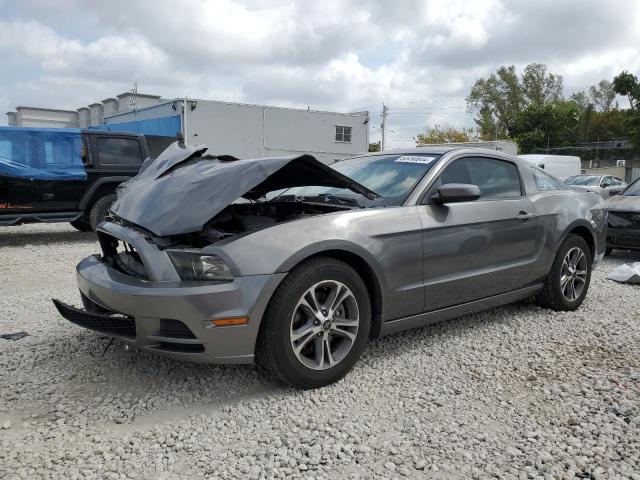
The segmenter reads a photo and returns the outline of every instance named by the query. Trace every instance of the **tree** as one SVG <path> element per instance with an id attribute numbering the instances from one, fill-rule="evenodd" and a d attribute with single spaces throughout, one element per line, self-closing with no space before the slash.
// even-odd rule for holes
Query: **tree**
<path id="1" fill-rule="evenodd" d="M 606 80 L 602 81 L 586 90 L 578 91 L 571 96 L 571 101 L 575 103 L 580 112 L 580 116 L 576 130 L 576 141 L 594 141 L 625 137 L 624 120 L 624 112 L 618 108 L 618 104 L 615 100 L 616 96 L 613 83 Z"/>
<path id="2" fill-rule="evenodd" d="M 372 143 L 369 143 L 368 152 L 379 152 L 380 150 L 380 142 L 376 142 Z"/>
<path id="3" fill-rule="evenodd" d="M 433 127 L 427 129 L 426 133 L 418 134 L 414 139 L 417 145 L 451 143 L 460 143 L 478 140 L 476 129 L 465 127 L 459 128 L 449 125 L 436 125 Z"/>
<path id="4" fill-rule="evenodd" d="M 613 79 L 613 85 L 614 90 L 617 94 L 627 96 L 631 108 L 625 112 L 625 127 L 627 136 L 631 141 L 636 149 L 640 149 L 640 84 L 636 76 L 626 71 L 624 71 Z"/>
<path id="5" fill-rule="evenodd" d="M 581 109 L 585 109 L 591 104 L 594 111 L 601 112 L 608 112 L 618 107 L 617 102 L 615 102 L 616 94 L 613 83 L 606 80 L 602 80 L 596 85 L 591 86 L 588 90 L 578 91 L 571 96 L 571 100 L 575 102 Z"/>
<path id="6" fill-rule="evenodd" d="M 547 65 L 534 63 L 526 66 L 522 74 L 518 76 L 515 66 L 502 66 L 487 78 L 483 78 L 476 80 L 466 100 L 469 109 L 477 111 L 478 115 L 475 120 L 480 132 L 481 138 L 507 138 L 512 137 L 519 113 L 529 106 L 538 108 L 563 99 L 563 85 L 561 76 L 547 72 Z"/>
<path id="7" fill-rule="evenodd" d="M 535 147 L 558 146 L 567 146 L 575 143 L 575 132 L 579 122 L 580 112 L 577 105 L 571 101 L 559 101 L 544 105 L 530 105 L 520 112 L 513 130 L 514 135 L 517 139 L 520 150 L 524 153 L 531 152 Z"/>
<path id="8" fill-rule="evenodd" d="M 595 86 L 591 86 L 589 89 L 589 96 L 597 112 L 608 112 L 617 107 L 617 102 L 615 102 L 616 94 L 613 83 L 606 80 L 602 80 Z"/>
<path id="9" fill-rule="evenodd" d="M 614 78 L 613 83 L 613 88 L 616 93 L 620 95 L 627 96 L 631 109 L 638 107 L 638 103 L 640 102 L 640 85 L 636 76 L 626 71 L 624 71 Z"/>

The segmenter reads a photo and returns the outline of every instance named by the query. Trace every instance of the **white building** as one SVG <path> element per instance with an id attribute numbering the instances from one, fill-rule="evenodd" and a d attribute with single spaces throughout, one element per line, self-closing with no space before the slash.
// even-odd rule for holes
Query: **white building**
<path id="1" fill-rule="evenodd" d="M 178 132 L 182 133 L 187 144 L 207 144 L 211 153 L 232 155 L 241 158 L 252 158 L 303 153 L 310 153 L 326 163 L 367 151 L 369 142 L 369 112 L 341 113 L 195 99 L 163 99 L 159 96 L 128 92 L 109 98 L 74 111 L 52 110 L 18 106 L 17 112 L 7 112 L 10 125 L 27 126 L 21 119 L 26 118 L 25 109 L 29 110 L 31 117 L 29 126 L 92 128 L 103 130 L 130 131 L 151 135 L 175 136 Z M 49 111 L 46 123 L 35 124 L 35 112 Z"/>
<path id="2" fill-rule="evenodd" d="M 39 127 L 46 128 L 78 128 L 78 111 L 22 106 L 18 106 L 14 112 L 7 112 L 8 122 L 9 126 Z"/>
<path id="3" fill-rule="evenodd" d="M 367 151 L 369 139 L 369 112 L 339 113 L 195 99 L 176 99 L 145 108 L 104 117 L 106 129 L 115 130 L 132 122 L 139 124 L 142 133 L 163 134 L 180 131 L 188 144 L 207 144 L 215 154 L 228 154 L 243 158 L 309 153 L 326 162 Z"/>

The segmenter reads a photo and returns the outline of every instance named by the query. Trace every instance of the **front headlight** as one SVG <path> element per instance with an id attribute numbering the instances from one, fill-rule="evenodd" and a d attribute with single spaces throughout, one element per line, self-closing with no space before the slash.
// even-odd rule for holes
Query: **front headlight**
<path id="1" fill-rule="evenodd" d="M 177 251 L 176 250 L 167 252 L 180 277 L 182 280 L 209 281 L 233 281 L 234 278 L 230 268 L 221 258 L 215 255 L 201 254 L 194 252 Z"/>
<path id="2" fill-rule="evenodd" d="M 627 219 L 620 216 L 613 212 L 609 212 L 608 219 L 608 226 L 615 228 L 627 228 L 632 226 L 632 222 Z"/>

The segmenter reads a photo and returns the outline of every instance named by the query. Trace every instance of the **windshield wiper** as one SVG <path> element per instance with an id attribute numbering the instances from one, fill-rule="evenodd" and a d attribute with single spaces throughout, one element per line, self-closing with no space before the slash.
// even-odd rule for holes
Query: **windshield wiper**
<path id="1" fill-rule="evenodd" d="M 317 196 L 327 200 L 333 200 L 337 202 L 342 205 L 349 205 L 356 206 L 362 208 L 362 205 L 355 199 L 351 197 L 337 195 L 333 194 L 326 193 L 322 193 Z"/>

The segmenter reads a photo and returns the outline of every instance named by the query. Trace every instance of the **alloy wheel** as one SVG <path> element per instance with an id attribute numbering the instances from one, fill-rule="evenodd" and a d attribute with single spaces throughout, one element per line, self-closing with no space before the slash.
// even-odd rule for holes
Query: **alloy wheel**
<path id="1" fill-rule="evenodd" d="M 294 309 L 291 320 L 290 335 L 291 346 L 296 357 L 304 366 L 316 370 L 325 370 L 336 365 L 344 359 L 351 349 L 356 341 L 359 324 L 359 311 L 356 299 L 351 290 L 343 283 L 333 280 L 328 280 L 313 284 L 302 296 Z"/>
<path id="2" fill-rule="evenodd" d="M 578 247 L 573 247 L 565 255 L 562 265 L 560 277 L 560 285 L 563 297 L 570 302 L 576 301 L 582 294 L 586 284 L 587 275 L 588 271 L 586 255 L 582 249 Z"/>

